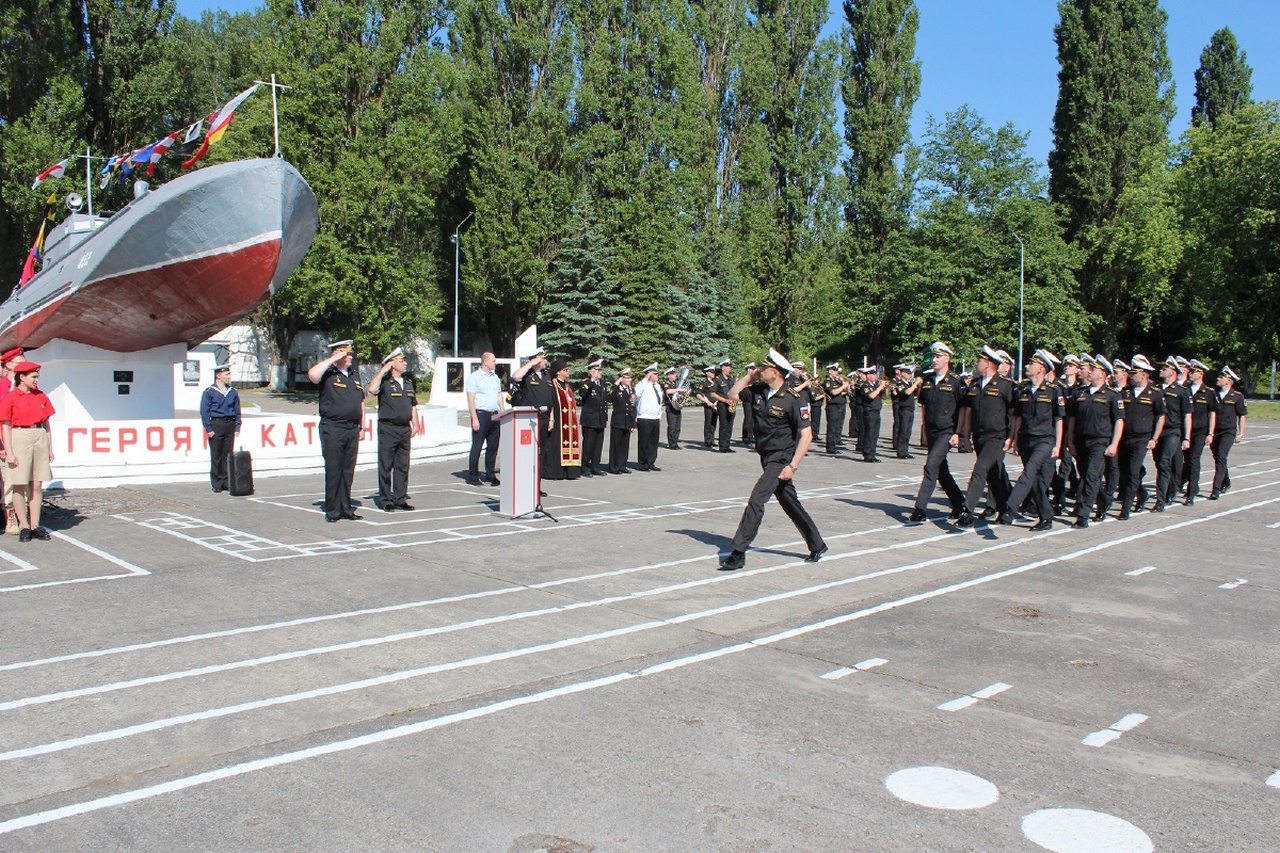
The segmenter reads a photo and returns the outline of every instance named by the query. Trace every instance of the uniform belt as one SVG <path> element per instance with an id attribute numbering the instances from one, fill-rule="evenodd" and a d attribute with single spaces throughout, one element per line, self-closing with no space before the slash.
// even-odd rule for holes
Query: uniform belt
<path id="1" fill-rule="evenodd" d="M 217 416 L 215 417 L 211 417 L 211 420 L 220 421 L 234 420 L 237 419 L 233 416 Z"/>
<path id="2" fill-rule="evenodd" d="M 43 424 L 23 425 L 19 425 L 13 424 L 11 428 L 20 429 L 30 429 L 39 428 L 43 426 Z"/>
<path id="3" fill-rule="evenodd" d="M 551 407 L 547 406 L 539 406 L 541 407 L 537 407 L 539 412 L 549 412 Z"/>

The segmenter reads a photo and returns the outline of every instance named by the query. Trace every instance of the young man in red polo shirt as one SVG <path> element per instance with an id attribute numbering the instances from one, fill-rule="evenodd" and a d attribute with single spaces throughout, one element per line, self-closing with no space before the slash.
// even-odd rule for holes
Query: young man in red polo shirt
<path id="1" fill-rule="evenodd" d="M 24 360 L 24 348 L 16 347 L 0 355 L 0 370 L 3 374 L 0 378 L 0 400 L 12 389 L 14 378 L 13 367 Z M 3 476 L 3 519 L 6 533 L 18 536 L 20 528 L 13 506 L 12 479 L 5 470 Z M 0 469 L 7 467 L 0 464 Z M 4 450 L 0 446 L 0 453 Z"/>

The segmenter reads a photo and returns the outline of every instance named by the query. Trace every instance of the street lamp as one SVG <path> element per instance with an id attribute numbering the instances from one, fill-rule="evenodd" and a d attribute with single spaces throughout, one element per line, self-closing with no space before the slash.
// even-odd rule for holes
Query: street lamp
<path id="1" fill-rule="evenodd" d="M 1023 336 L 1024 332 L 1023 319 L 1024 297 L 1024 271 L 1025 249 L 1023 242 L 1015 232 L 1010 231 L 1019 244 L 1020 252 L 1019 286 L 1018 355 L 1018 371 L 1017 376 L 1021 379 L 1023 367 L 1023 349 L 1024 345 Z"/>
<path id="2" fill-rule="evenodd" d="M 459 324 L 460 298 L 459 275 L 459 263 L 460 231 L 464 224 L 472 218 L 473 214 L 469 213 L 456 227 L 450 241 L 455 245 L 455 305 L 453 334 L 454 340 L 454 357 L 457 358 L 459 354 Z"/>

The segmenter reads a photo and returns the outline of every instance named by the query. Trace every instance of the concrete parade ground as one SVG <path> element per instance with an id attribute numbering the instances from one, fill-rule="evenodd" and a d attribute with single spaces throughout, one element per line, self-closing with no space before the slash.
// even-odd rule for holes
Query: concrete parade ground
<path id="1" fill-rule="evenodd" d="M 259 479 L 253 497 L 233 498 L 193 483 L 76 492 L 49 497 L 50 543 L 0 536 L 0 851 L 493 851 L 497 853 L 641 851 L 1041 851 L 1274 851 L 1280 848 L 1280 560 L 1280 422 L 1258 422 L 1231 455 L 1232 489 L 1209 502 L 1210 454 L 1198 503 L 1073 530 L 1062 520 L 1047 532 L 981 523 L 969 532 L 952 528 L 940 489 L 925 523 L 907 524 L 924 461 L 810 454 L 795 482 L 831 549 L 816 565 L 782 510 L 772 502 L 744 570 L 717 570 L 760 468 L 753 451 L 659 450 L 659 471 L 545 484 L 548 519 L 498 516 L 496 488 L 465 485 L 465 458 L 413 466 L 410 513 L 375 509 L 376 473 L 356 474 L 362 520 L 325 524 L 319 475 Z M 974 456 L 951 454 L 962 487 Z"/>

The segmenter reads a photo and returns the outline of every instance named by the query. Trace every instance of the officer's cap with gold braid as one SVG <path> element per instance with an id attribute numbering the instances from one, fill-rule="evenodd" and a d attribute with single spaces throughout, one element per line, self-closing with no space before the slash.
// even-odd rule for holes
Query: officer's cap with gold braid
<path id="1" fill-rule="evenodd" d="M 1111 362 L 1102 354 L 1099 354 L 1092 357 L 1092 363 L 1095 368 L 1103 370 L 1109 374 L 1114 374 L 1114 368 Z"/>
<path id="2" fill-rule="evenodd" d="M 1176 357 L 1172 356 L 1168 356 L 1162 364 L 1162 366 L 1166 366 L 1171 368 L 1176 371 L 1181 369 Z"/>
<path id="3" fill-rule="evenodd" d="M 1135 354 L 1131 360 L 1132 369 L 1143 371 L 1149 373 L 1155 371 L 1155 367 L 1145 355 L 1141 354 Z"/>
<path id="4" fill-rule="evenodd" d="M 334 353 L 343 352 L 353 352 L 354 345 L 354 341 L 350 339 L 347 340 L 337 341 L 328 344 L 328 348 Z"/>
<path id="5" fill-rule="evenodd" d="M 1080 357 L 1073 353 L 1069 353 L 1063 360 L 1063 365 L 1070 364 L 1080 365 L 1081 361 Z"/>
<path id="6" fill-rule="evenodd" d="M 751 370 L 756 368 L 755 362 L 751 362 L 745 365 L 744 370 Z"/>
<path id="7" fill-rule="evenodd" d="M 385 365 L 393 360 L 405 358 L 405 353 L 401 347 L 397 347 L 382 360 L 382 364 Z"/>
<path id="8" fill-rule="evenodd" d="M 1209 367 L 1198 359 L 1191 359 L 1188 363 L 1189 370 L 1206 373 L 1210 371 Z"/>
<path id="9" fill-rule="evenodd" d="M 586 366 L 588 370 L 597 368 L 601 368 L 603 363 L 603 359 L 602 358 L 588 363 Z"/>
<path id="10" fill-rule="evenodd" d="M 998 351 L 989 345 L 984 345 L 980 353 L 980 357 L 984 357 L 996 364 L 1002 363 L 1002 359 Z"/>
<path id="11" fill-rule="evenodd" d="M 828 364 L 826 367 L 827 370 L 834 370 L 839 371 L 840 367 L 838 362 Z"/>
<path id="12" fill-rule="evenodd" d="M 791 366 L 791 362 L 774 348 L 770 348 L 767 355 L 761 362 L 762 367 L 772 367 L 778 370 L 784 377 L 790 374 L 792 370 Z"/>
<path id="13" fill-rule="evenodd" d="M 651 373 L 651 372 L 656 374 L 659 368 L 658 364 L 655 362 L 650 365 L 644 368 L 643 373 L 646 374 Z"/>
<path id="14" fill-rule="evenodd" d="M 719 362 L 719 367 L 727 366 L 731 366 L 731 360 L 726 359 Z"/>
<path id="15" fill-rule="evenodd" d="M 794 369 L 803 369 L 805 365 L 803 361 L 792 361 L 790 366 Z"/>
<path id="16" fill-rule="evenodd" d="M 1193 362 L 1200 363 L 1195 359 L 1189 360 L 1182 356 L 1176 356 L 1174 357 L 1180 368 L 1186 368 L 1192 365 Z"/>
<path id="17" fill-rule="evenodd" d="M 1131 372 L 1132 369 L 1130 365 L 1120 358 L 1116 358 L 1112 363 L 1113 370 L 1118 371 Z"/>
<path id="18" fill-rule="evenodd" d="M 1011 366 L 1015 365 L 1015 361 L 1011 355 L 1006 351 L 1001 348 L 996 351 L 999 358 L 1002 362 Z"/>
<path id="19" fill-rule="evenodd" d="M 899 370 L 906 371 L 914 373 L 916 366 L 914 363 L 902 363 L 894 365 L 894 370 Z"/>
<path id="20" fill-rule="evenodd" d="M 677 372 L 676 368 L 673 365 L 665 370 L 664 375 L 676 374 Z"/>
<path id="21" fill-rule="evenodd" d="M 709 373 L 715 373 L 718 369 L 714 366 L 707 366 L 704 370 L 704 372 Z"/>
<path id="22" fill-rule="evenodd" d="M 944 354 L 950 357 L 954 355 L 954 353 L 948 345 L 941 341 L 937 341 L 932 344 L 930 348 L 932 354 Z"/>
<path id="23" fill-rule="evenodd" d="M 1030 360 L 1033 363 L 1037 363 L 1049 370 L 1053 370 L 1059 362 L 1059 359 L 1052 353 L 1046 349 L 1036 349 Z"/>
<path id="24" fill-rule="evenodd" d="M 1236 372 L 1228 365 L 1224 365 L 1221 374 L 1228 377 L 1234 382 L 1239 381 L 1240 378 Z"/>

